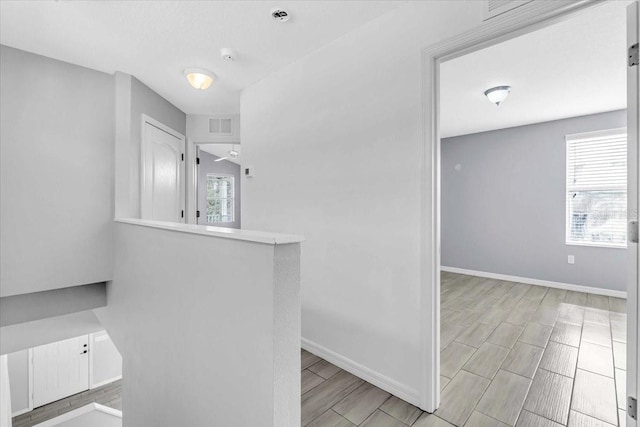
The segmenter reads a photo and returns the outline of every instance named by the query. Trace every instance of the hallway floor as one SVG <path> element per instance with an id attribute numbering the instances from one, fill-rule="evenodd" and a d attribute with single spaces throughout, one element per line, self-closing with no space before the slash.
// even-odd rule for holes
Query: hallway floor
<path id="1" fill-rule="evenodd" d="M 431 427 L 463 426 L 468 427 L 584 427 L 625 426 L 626 311 L 623 299 L 443 272 L 441 290 L 441 407 L 433 414 L 428 414 L 319 358 L 302 350 L 302 426 Z"/>
<path id="2" fill-rule="evenodd" d="M 302 425 L 313 427 L 449 427 L 453 425 L 461 427 L 598 427 L 625 426 L 626 324 L 625 299 L 615 298 L 443 272 L 441 290 L 441 405 L 435 414 L 428 414 L 302 349 Z M 94 401 L 121 409 L 121 381 L 81 393 L 36 409 L 13 419 L 14 427 L 31 426 Z"/>

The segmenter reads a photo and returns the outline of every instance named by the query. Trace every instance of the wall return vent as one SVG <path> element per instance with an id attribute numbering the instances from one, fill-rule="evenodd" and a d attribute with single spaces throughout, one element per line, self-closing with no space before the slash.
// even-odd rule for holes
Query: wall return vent
<path id="1" fill-rule="evenodd" d="M 209 121 L 209 133 L 219 135 L 231 136 L 233 133 L 232 122 L 232 118 L 211 118 Z"/>

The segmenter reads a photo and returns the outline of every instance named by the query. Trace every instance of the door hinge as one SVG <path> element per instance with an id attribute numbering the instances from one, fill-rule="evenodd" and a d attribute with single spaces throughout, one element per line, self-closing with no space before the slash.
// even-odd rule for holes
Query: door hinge
<path id="1" fill-rule="evenodd" d="M 196 212 L 196 217 L 199 218 L 200 216 L 200 212 L 198 209 Z"/>
<path id="2" fill-rule="evenodd" d="M 184 153 L 181 153 L 181 161 L 184 161 Z"/>
<path id="3" fill-rule="evenodd" d="M 628 61 L 629 67 L 637 66 L 640 62 L 639 57 L 639 44 L 637 43 L 629 47 L 628 52 Z"/>
<path id="4" fill-rule="evenodd" d="M 199 165 L 200 163 L 200 159 L 198 156 L 196 159 L 196 164 Z"/>
<path id="5" fill-rule="evenodd" d="M 184 218 L 184 210 L 181 210 L 181 218 Z"/>
<path id="6" fill-rule="evenodd" d="M 639 236 L 638 221 L 630 221 L 628 224 L 628 241 L 632 243 L 638 243 L 639 239 Z"/>
<path id="7" fill-rule="evenodd" d="M 635 420 L 637 419 L 637 401 L 634 397 L 630 396 L 628 396 L 627 403 L 627 412 L 630 417 Z"/>

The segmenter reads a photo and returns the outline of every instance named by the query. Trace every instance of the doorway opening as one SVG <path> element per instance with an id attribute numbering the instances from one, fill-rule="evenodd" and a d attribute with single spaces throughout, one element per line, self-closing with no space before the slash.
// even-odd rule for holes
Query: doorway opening
<path id="1" fill-rule="evenodd" d="M 196 144 L 196 219 L 198 225 L 203 225 L 241 229 L 241 164 L 242 158 L 240 144 L 216 143 Z"/>
<path id="2" fill-rule="evenodd" d="M 559 114 L 565 101 L 584 108 L 579 96 L 556 101 L 548 95 L 538 117 L 536 108 L 523 108 L 523 122 L 512 121 L 504 111 L 510 100 L 514 108 L 516 88 L 529 86 L 541 75 L 505 48 L 520 38 L 533 38 L 544 33 L 555 47 L 563 40 L 550 34 L 564 31 L 593 14 L 596 28 L 611 9 L 616 7 L 621 28 L 626 28 L 626 7 L 632 2 L 614 2 L 589 8 L 531 23 L 536 28 L 515 25 L 510 33 L 496 34 L 494 40 L 473 45 L 463 40 L 426 53 L 426 96 L 435 95 L 436 105 L 426 107 L 426 135 L 437 143 L 426 156 L 431 158 L 436 182 L 432 196 L 435 205 L 433 247 L 436 323 L 441 322 L 441 334 L 431 342 L 442 351 L 432 363 L 441 370 L 426 371 L 426 376 L 440 374 L 441 390 L 433 390 L 435 415 L 454 425 L 496 424 L 596 422 L 622 426 L 627 422 L 625 381 L 636 373 L 635 350 L 627 366 L 627 346 L 636 347 L 636 339 L 627 344 L 627 310 L 625 300 L 629 269 L 637 268 L 637 259 L 627 268 L 628 253 L 619 244 L 600 249 L 592 262 L 588 253 L 617 239 L 618 217 L 609 216 L 612 205 L 623 212 L 625 226 L 627 209 L 619 209 L 620 198 L 605 198 L 603 193 L 628 192 L 617 188 L 570 189 L 573 193 L 599 191 L 600 200 L 592 195 L 590 215 L 603 214 L 591 223 L 595 244 L 570 247 L 565 227 L 576 218 L 576 206 L 568 195 L 568 141 L 592 141 L 591 146 L 610 146 L 612 141 L 598 142 L 595 135 L 576 138 L 576 134 L 617 129 L 626 124 L 626 30 L 614 51 L 619 55 L 623 107 L 600 97 L 600 111 L 575 110 L 572 114 Z M 495 76 L 472 92 L 464 93 L 466 82 L 477 83 L 475 70 L 482 47 L 505 56 L 493 60 Z M 539 158 L 535 150 L 550 143 L 551 138 L 541 139 L 538 134 L 519 137 L 523 144 L 500 144 L 500 140 L 514 140 L 513 131 L 540 131 L 543 123 L 559 132 L 558 155 L 548 153 Z M 469 71 L 469 77 L 452 92 L 445 89 L 447 66 L 466 59 L 472 62 L 457 66 L 454 71 Z M 484 96 L 485 89 L 511 84 L 514 90 L 499 108 Z M 612 165 L 605 171 L 591 163 L 577 165 L 591 177 L 612 175 L 620 158 L 606 159 Z M 560 262 L 554 259 L 555 252 L 533 240 L 550 232 L 560 236 L 548 238 L 564 249 Z M 547 51 L 538 42 L 522 50 L 536 63 L 542 62 Z M 573 63 L 554 62 L 556 78 L 568 77 L 568 85 L 574 84 L 570 70 Z M 477 100 L 494 109 L 473 127 L 473 120 L 459 120 L 478 113 Z M 592 25 L 585 30 L 595 37 L 587 43 L 593 60 L 600 38 Z M 447 113 L 464 128 L 447 134 Z M 547 212 L 552 200 L 536 199 L 534 189 L 552 197 L 558 211 Z M 588 121 L 590 129 L 569 131 L 565 125 Z M 525 66 L 516 76 L 519 80 L 507 81 L 510 69 Z M 500 258 L 506 258 L 511 269 L 495 267 Z M 631 179 L 637 169 L 637 158 L 630 157 Z M 634 288 L 629 313 L 637 312 Z M 628 193 L 637 192 L 637 183 L 630 179 Z M 552 258 L 552 266 L 545 270 L 539 264 Z M 440 276 L 440 242 L 442 242 L 442 280 Z M 577 280 L 575 274 L 581 266 L 584 274 Z M 617 280 L 600 276 L 609 271 Z M 459 106 L 447 111 L 447 102 Z M 601 268 L 604 261 L 615 267 Z M 588 277 L 601 284 L 595 288 Z M 586 157 L 603 155 L 591 151 Z M 495 203 L 502 196 L 506 203 Z M 554 278 L 551 273 L 565 274 Z"/>
<path id="3" fill-rule="evenodd" d="M 83 414 L 98 411 L 102 416 L 118 421 L 122 418 L 122 357 L 106 331 L 102 330 L 88 334 L 13 352 L 7 355 L 8 374 L 11 385 L 11 410 L 14 425 L 58 425 L 61 421 L 75 419 L 76 425 L 80 425 Z"/>

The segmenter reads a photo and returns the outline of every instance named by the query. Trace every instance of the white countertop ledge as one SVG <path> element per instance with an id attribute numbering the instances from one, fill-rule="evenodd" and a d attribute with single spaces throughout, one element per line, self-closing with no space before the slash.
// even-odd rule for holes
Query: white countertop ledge
<path id="1" fill-rule="evenodd" d="M 291 235 L 257 231 L 209 226 L 168 222 L 127 218 L 116 218 L 114 222 L 134 225 L 186 233 L 252 242 L 267 244 L 277 245 L 299 243 L 304 241 L 304 237 L 297 235 Z"/>

